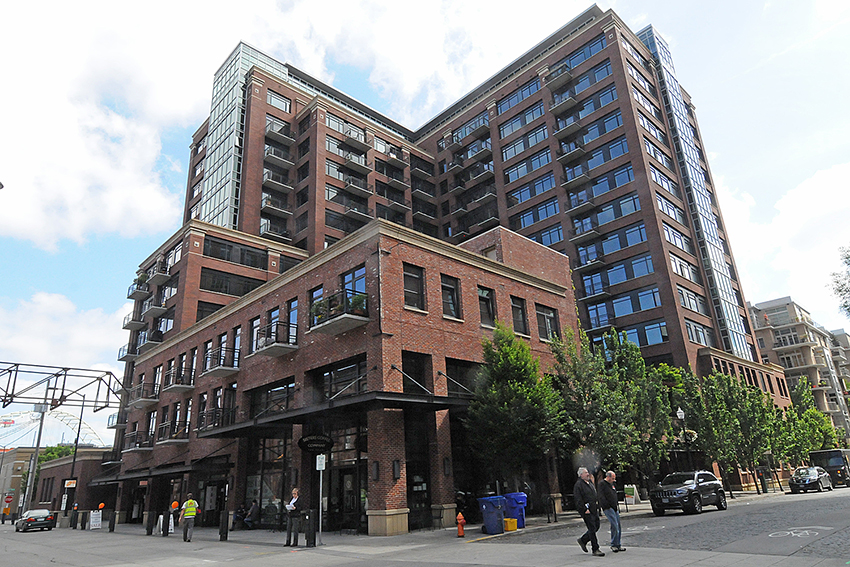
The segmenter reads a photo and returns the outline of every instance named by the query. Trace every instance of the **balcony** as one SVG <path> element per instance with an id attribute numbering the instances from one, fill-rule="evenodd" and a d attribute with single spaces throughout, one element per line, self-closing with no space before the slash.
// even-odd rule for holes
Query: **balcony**
<path id="1" fill-rule="evenodd" d="M 558 128 L 553 134 L 557 139 L 561 140 L 578 132 L 581 128 L 581 121 L 575 118 L 574 120 L 562 122 L 560 120 L 556 122 L 556 127 Z"/>
<path id="2" fill-rule="evenodd" d="M 437 216 L 437 209 L 433 204 L 414 201 L 413 206 L 413 218 L 416 219 L 433 221 Z"/>
<path id="3" fill-rule="evenodd" d="M 197 428 L 199 432 L 227 426 L 235 424 L 238 413 L 238 408 L 222 408 L 220 409 L 213 409 L 202 412 L 198 415 L 197 424 Z"/>
<path id="4" fill-rule="evenodd" d="M 293 188 L 291 181 L 289 177 L 273 171 L 266 169 L 263 175 L 263 186 L 269 189 L 275 190 L 287 193 L 291 192 Z"/>
<path id="5" fill-rule="evenodd" d="M 288 124 L 273 122 L 266 123 L 265 132 L 266 137 L 283 144 L 290 146 L 295 144 L 295 139 Z"/>
<path id="6" fill-rule="evenodd" d="M 195 386 L 194 383 L 194 374 L 193 369 L 189 368 L 179 369 L 181 368 L 173 368 L 170 370 L 166 371 L 163 380 L 163 384 L 162 393 L 175 392 L 179 393 L 193 390 Z"/>
<path id="7" fill-rule="evenodd" d="M 150 331 L 143 331 L 138 334 L 138 346 L 137 350 L 139 355 L 143 354 L 162 343 L 162 332 L 157 329 Z"/>
<path id="8" fill-rule="evenodd" d="M 573 243 L 577 244 L 600 236 L 595 223 L 593 223 L 589 226 L 577 228 L 573 231 L 573 236 L 569 240 Z"/>
<path id="9" fill-rule="evenodd" d="M 345 127 L 343 133 L 344 139 L 344 143 L 349 146 L 360 151 L 365 152 L 371 149 L 372 139 L 360 129 L 355 127 Z"/>
<path id="10" fill-rule="evenodd" d="M 109 466 L 118 464 L 122 463 L 121 451 L 106 451 L 102 453 L 101 464 L 103 466 Z"/>
<path id="11" fill-rule="evenodd" d="M 550 102 L 550 112 L 554 115 L 562 114 L 573 108 L 577 103 L 574 97 L 565 94 L 564 96 L 555 96 Z"/>
<path id="12" fill-rule="evenodd" d="M 373 209 L 357 203 L 351 202 L 347 202 L 345 206 L 344 216 L 360 222 L 366 223 L 371 221 L 374 217 L 374 213 Z"/>
<path id="13" fill-rule="evenodd" d="M 434 185 L 423 181 L 419 179 L 412 179 L 412 195 L 418 197 L 433 198 L 437 198 L 436 188 Z"/>
<path id="14" fill-rule="evenodd" d="M 391 165 L 400 169 L 403 169 L 409 165 L 407 160 L 404 156 L 402 151 L 398 150 L 390 150 L 387 154 L 387 162 Z"/>
<path id="15" fill-rule="evenodd" d="M 410 182 L 409 178 L 395 177 L 388 177 L 388 185 L 399 190 L 406 190 L 410 188 Z"/>
<path id="16" fill-rule="evenodd" d="M 288 169 L 294 167 L 294 163 L 289 153 L 289 152 L 273 146 L 266 146 L 264 157 L 264 161 L 282 168 Z"/>
<path id="17" fill-rule="evenodd" d="M 260 236 L 275 240 L 287 244 L 291 243 L 291 233 L 283 226 L 269 222 L 268 219 L 261 219 L 260 228 Z"/>
<path id="18" fill-rule="evenodd" d="M 160 286 L 166 283 L 170 278 L 170 271 L 168 266 L 161 262 L 157 264 L 148 272 L 149 276 L 147 282 L 148 283 L 153 286 Z"/>
<path id="19" fill-rule="evenodd" d="M 404 213 L 411 210 L 411 201 L 398 197 L 393 197 L 387 196 L 388 203 L 388 207 L 392 210 Z"/>
<path id="20" fill-rule="evenodd" d="M 368 313 L 368 296 L 364 293 L 360 293 L 350 290 L 343 290 L 313 303 L 310 308 L 311 332 L 337 335 L 367 324 L 370 320 Z"/>
<path id="21" fill-rule="evenodd" d="M 135 345 L 128 344 L 123 346 L 119 349 L 118 357 L 118 361 L 123 362 L 129 362 L 133 361 L 137 358 L 138 354 Z"/>
<path id="22" fill-rule="evenodd" d="M 292 216 L 292 212 L 289 208 L 288 200 L 281 199 L 270 195 L 264 194 L 261 203 L 261 212 L 280 218 L 288 218 Z"/>
<path id="23" fill-rule="evenodd" d="M 141 409 L 148 406 L 157 404 L 159 400 L 159 384 L 149 383 L 143 383 L 135 386 L 130 389 L 127 398 L 128 405 L 136 409 Z"/>
<path id="24" fill-rule="evenodd" d="M 568 203 L 569 208 L 565 213 L 569 215 L 576 215 L 583 212 L 591 210 L 596 207 L 595 206 L 594 200 L 585 196 L 570 195 L 570 199 Z"/>
<path id="25" fill-rule="evenodd" d="M 462 179 L 456 177 L 449 181 L 449 185 L 447 193 L 448 194 L 454 193 L 466 189 L 466 182 Z"/>
<path id="26" fill-rule="evenodd" d="M 143 300 L 150 296 L 151 292 L 150 285 L 146 282 L 134 282 L 128 289 L 127 298 L 131 300 Z"/>
<path id="27" fill-rule="evenodd" d="M 463 166 L 464 161 L 462 157 L 456 156 L 447 164 L 446 171 L 448 173 L 458 173 L 463 170 L 464 164 Z"/>
<path id="28" fill-rule="evenodd" d="M 144 301 L 141 311 L 141 318 L 151 317 L 155 318 L 164 315 L 167 310 L 165 303 L 162 299 L 155 297 L 151 297 Z"/>
<path id="29" fill-rule="evenodd" d="M 433 166 L 430 164 L 423 164 L 418 161 L 411 164 L 411 174 L 418 178 L 427 180 L 434 176 Z"/>
<path id="30" fill-rule="evenodd" d="M 345 184 L 345 190 L 353 194 L 364 197 L 370 197 L 374 192 L 373 187 L 364 179 L 352 176 L 346 176 L 343 180 Z"/>
<path id="31" fill-rule="evenodd" d="M 576 159 L 583 157 L 586 153 L 583 146 L 580 142 L 574 141 L 561 147 L 557 151 L 557 161 L 562 165 L 569 163 Z"/>
<path id="32" fill-rule="evenodd" d="M 453 133 L 449 138 L 444 138 L 443 149 L 450 151 L 455 151 L 463 147 L 461 143 L 459 138 Z"/>
<path id="33" fill-rule="evenodd" d="M 610 292 L 604 287 L 599 287 L 598 289 L 594 289 L 587 291 L 582 297 L 578 297 L 577 301 L 583 302 L 598 301 L 606 299 L 611 296 Z"/>
<path id="34" fill-rule="evenodd" d="M 478 183 L 486 179 L 494 176 L 493 165 L 492 163 L 484 163 L 478 162 L 468 170 L 466 181 L 473 185 Z"/>
<path id="35" fill-rule="evenodd" d="M 455 212 L 463 210 L 471 210 L 470 205 L 478 206 L 488 202 L 497 198 L 495 185 L 491 184 L 475 186 L 465 193 L 457 200 Z"/>
<path id="36" fill-rule="evenodd" d="M 568 64 L 564 64 L 552 70 L 546 77 L 544 85 L 552 91 L 554 91 L 565 85 L 572 80 L 572 74 Z"/>
<path id="37" fill-rule="evenodd" d="M 124 319 L 123 323 L 122 328 L 126 330 L 135 331 L 143 329 L 145 327 L 145 323 L 141 317 L 136 317 L 133 313 L 129 313 Z"/>
<path id="38" fill-rule="evenodd" d="M 157 429 L 156 444 L 160 445 L 177 444 L 185 444 L 189 442 L 189 424 L 185 421 L 178 421 L 176 422 L 165 422 L 160 424 Z"/>
<path id="39" fill-rule="evenodd" d="M 126 428 L 127 422 L 127 412 L 122 410 L 109 416 L 107 423 L 107 428 L 110 429 L 122 430 Z"/>
<path id="40" fill-rule="evenodd" d="M 253 355 L 259 356 L 278 357 L 291 353 L 298 349 L 297 325 L 293 323 L 289 323 L 278 321 L 265 326 L 260 329 L 258 334 L 257 343 Z"/>
<path id="41" fill-rule="evenodd" d="M 492 154 L 491 143 L 489 139 L 475 143 L 468 148 L 467 160 L 477 162 L 489 158 Z"/>
<path id="42" fill-rule="evenodd" d="M 239 365 L 240 355 L 239 349 L 225 347 L 221 347 L 213 350 L 207 354 L 204 360 L 204 369 L 199 376 L 204 377 L 224 377 L 232 375 L 240 371 Z"/>
<path id="43" fill-rule="evenodd" d="M 124 439 L 123 452 L 144 452 L 151 451 L 153 448 L 154 437 L 149 433 L 145 431 L 134 431 L 126 434 Z"/>
<path id="44" fill-rule="evenodd" d="M 579 262 L 574 266 L 574 271 L 579 272 L 583 272 L 602 267 L 605 265 L 604 256 L 600 255 L 592 259 L 588 259 L 583 262 Z"/>
<path id="45" fill-rule="evenodd" d="M 576 175 L 566 176 L 561 176 L 561 187 L 567 190 L 573 190 L 586 184 L 590 182 L 590 178 L 585 171 L 581 173 Z"/>
<path id="46" fill-rule="evenodd" d="M 469 125 L 466 134 L 463 138 L 465 140 L 477 137 L 490 132 L 489 120 L 487 116 L 483 116 L 478 119 L 472 124 Z"/>
<path id="47" fill-rule="evenodd" d="M 354 152 L 343 152 L 342 156 L 344 159 L 344 166 L 349 169 L 364 175 L 366 175 L 372 171 L 371 167 L 365 156 Z"/>

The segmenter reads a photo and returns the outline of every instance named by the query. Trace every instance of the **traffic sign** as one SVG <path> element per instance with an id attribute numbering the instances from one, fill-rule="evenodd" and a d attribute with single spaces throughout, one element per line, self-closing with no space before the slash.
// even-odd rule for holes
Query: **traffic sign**
<path id="1" fill-rule="evenodd" d="M 12 502 L 13 500 L 13 496 L 11 495 L 7 495 L 4 500 L 7 504 Z"/>
<path id="2" fill-rule="evenodd" d="M 322 454 L 318 454 L 316 458 L 316 469 L 317 471 L 321 471 L 325 470 L 326 462 L 326 455 Z"/>

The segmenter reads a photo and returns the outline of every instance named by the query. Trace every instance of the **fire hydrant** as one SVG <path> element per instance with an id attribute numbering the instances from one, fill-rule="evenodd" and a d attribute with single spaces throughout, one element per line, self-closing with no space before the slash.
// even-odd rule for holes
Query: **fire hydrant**
<path id="1" fill-rule="evenodd" d="M 463 516 L 462 513 L 458 513 L 456 520 L 457 520 L 458 532 L 457 537 L 464 537 L 464 528 L 466 521 Z"/>

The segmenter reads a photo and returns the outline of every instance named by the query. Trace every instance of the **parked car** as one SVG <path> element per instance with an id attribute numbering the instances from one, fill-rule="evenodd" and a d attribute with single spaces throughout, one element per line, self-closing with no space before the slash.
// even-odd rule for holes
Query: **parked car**
<path id="1" fill-rule="evenodd" d="M 705 471 L 671 473 L 666 476 L 657 487 L 653 488 L 650 493 L 650 501 L 652 509 L 656 516 L 661 516 L 669 509 L 681 509 L 686 513 L 701 514 L 704 505 L 714 505 L 720 510 L 727 510 L 727 501 L 722 484 L 711 472 Z"/>
<path id="2" fill-rule="evenodd" d="M 805 492 L 812 490 L 816 490 L 821 492 L 825 489 L 829 490 L 833 490 L 833 484 L 829 473 L 824 469 L 818 466 L 812 467 L 798 467 L 789 479 L 789 486 L 792 493 Z"/>
<path id="3" fill-rule="evenodd" d="M 24 531 L 37 528 L 51 530 L 56 526 L 55 514 L 46 509 L 34 509 L 26 512 L 18 519 L 16 520 L 15 527 L 16 532 Z"/>

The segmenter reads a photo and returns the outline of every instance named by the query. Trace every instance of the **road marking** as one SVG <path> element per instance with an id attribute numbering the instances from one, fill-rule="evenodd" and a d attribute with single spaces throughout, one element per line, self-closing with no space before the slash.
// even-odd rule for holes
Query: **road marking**
<path id="1" fill-rule="evenodd" d="M 784 537 L 788 536 L 795 537 L 804 537 L 817 536 L 819 532 L 808 530 L 796 530 L 792 529 L 788 531 L 780 531 L 771 533 L 768 537 Z"/>
<path id="2" fill-rule="evenodd" d="M 629 527 L 624 530 L 624 532 L 632 532 L 651 531 L 663 529 L 666 527 L 664 526 L 636 526 L 634 527 Z"/>

